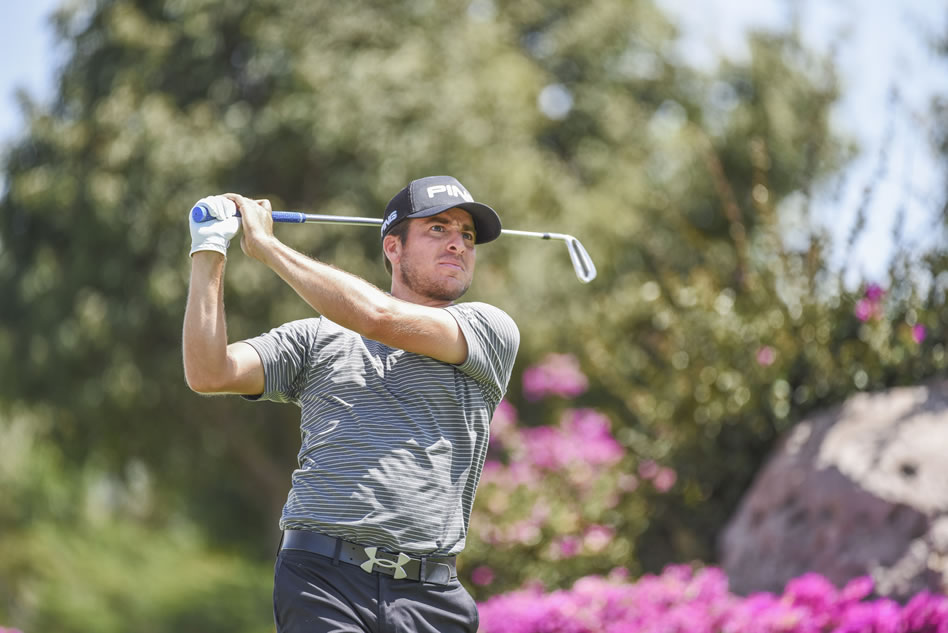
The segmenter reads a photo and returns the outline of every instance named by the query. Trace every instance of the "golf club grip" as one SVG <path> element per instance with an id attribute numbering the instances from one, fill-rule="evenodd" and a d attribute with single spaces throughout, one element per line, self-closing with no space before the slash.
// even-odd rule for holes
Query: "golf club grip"
<path id="1" fill-rule="evenodd" d="M 274 222 L 287 223 L 304 223 L 306 220 L 305 214 L 299 212 L 275 211 L 271 214 Z M 194 222 L 199 223 L 206 222 L 214 219 L 205 205 L 201 203 L 192 208 L 191 215 Z M 237 212 L 237 218 L 241 214 Z"/>

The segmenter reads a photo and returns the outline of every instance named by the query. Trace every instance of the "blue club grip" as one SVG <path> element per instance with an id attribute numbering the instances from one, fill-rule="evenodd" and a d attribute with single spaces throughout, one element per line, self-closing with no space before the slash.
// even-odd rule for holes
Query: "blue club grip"
<path id="1" fill-rule="evenodd" d="M 299 212 L 279 211 L 275 211 L 271 214 L 274 222 L 285 223 L 304 223 L 306 220 L 306 214 Z M 203 203 L 199 203 L 192 208 L 191 213 L 191 217 L 194 222 L 199 223 L 210 221 L 214 219 L 206 205 Z M 238 211 L 237 215 L 239 218 L 240 214 Z"/>
<path id="2" fill-rule="evenodd" d="M 301 212 L 279 211 L 272 211 L 271 216 L 274 222 L 285 223 L 306 223 L 306 214 Z"/>

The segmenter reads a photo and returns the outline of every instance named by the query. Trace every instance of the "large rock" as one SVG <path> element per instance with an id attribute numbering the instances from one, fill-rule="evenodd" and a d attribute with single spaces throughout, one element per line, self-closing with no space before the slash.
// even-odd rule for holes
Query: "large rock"
<path id="1" fill-rule="evenodd" d="M 856 576 L 871 575 L 876 581 L 876 593 L 903 600 L 924 589 L 944 593 L 948 587 L 948 380 L 926 385 L 855 396 L 841 406 L 799 423 L 782 439 L 723 532 L 720 542 L 721 564 L 729 576 L 732 590 L 743 595 L 760 590 L 780 592 L 788 580 L 810 571 L 819 572 L 840 586 Z"/>

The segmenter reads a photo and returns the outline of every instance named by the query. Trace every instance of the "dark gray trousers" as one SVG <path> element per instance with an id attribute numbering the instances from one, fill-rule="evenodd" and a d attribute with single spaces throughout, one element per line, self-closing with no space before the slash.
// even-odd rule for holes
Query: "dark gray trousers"
<path id="1" fill-rule="evenodd" d="M 368 574 L 357 566 L 337 561 L 334 565 L 332 558 L 301 550 L 281 549 L 275 565 L 274 592 L 274 615 L 278 633 L 476 633 L 478 626 L 477 605 L 467 591 L 456 579 L 446 586 L 406 579 L 396 580 L 390 576 L 376 572 Z"/>

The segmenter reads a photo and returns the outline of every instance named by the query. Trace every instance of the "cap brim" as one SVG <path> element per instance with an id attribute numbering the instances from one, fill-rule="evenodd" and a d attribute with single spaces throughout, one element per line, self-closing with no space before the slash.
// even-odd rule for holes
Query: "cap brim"
<path id="1" fill-rule="evenodd" d="M 469 212 L 474 222 L 476 235 L 475 244 L 487 243 L 496 239 L 500 236 L 502 227 L 498 214 L 490 207 L 481 203 L 473 202 L 462 202 L 455 204 L 450 204 L 432 207 L 409 215 L 405 218 L 420 218 L 433 216 L 453 208 L 459 208 Z"/>

